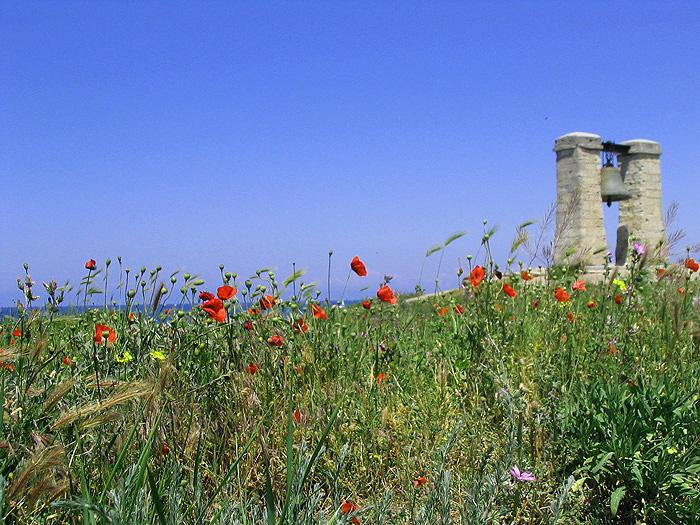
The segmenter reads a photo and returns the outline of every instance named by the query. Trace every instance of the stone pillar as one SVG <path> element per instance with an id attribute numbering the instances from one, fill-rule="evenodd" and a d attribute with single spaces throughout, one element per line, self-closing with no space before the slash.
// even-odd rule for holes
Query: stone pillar
<path id="1" fill-rule="evenodd" d="M 647 140 L 638 139 L 621 143 L 622 146 L 629 146 L 629 151 L 625 154 L 618 155 L 618 161 L 623 179 L 626 186 L 632 195 L 631 199 L 619 202 L 619 226 L 628 228 L 630 239 L 635 238 L 637 242 L 645 246 L 649 254 L 667 260 L 669 256 L 668 247 L 666 243 L 666 236 L 662 203 L 660 159 L 661 152 L 659 143 Z"/>
<path id="2" fill-rule="evenodd" d="M 607 250 L 600 187 L 600 176 L 601 166 L 600 153 L 602 149 L 601 137 L 590 133 L 575 132 L 564 135 L 555 140 L 555 145 L 557 172 L 557 190 L 556 221 L 554 249 L 554 265 L 560 265 L 564 263 L 601 266 Z M 567 258 L 567 253 L 572 254 Z"/>

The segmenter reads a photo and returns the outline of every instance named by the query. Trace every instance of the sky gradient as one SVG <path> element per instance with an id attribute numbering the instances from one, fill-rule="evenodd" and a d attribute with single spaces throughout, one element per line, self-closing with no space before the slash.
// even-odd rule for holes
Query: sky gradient
<path id="1" fill-rule="evenodd" d="M 444 289 L 457 286 L 456 270 L 469 253 L 479 262 L 483 219 L 501 227 L 491 240 L 495 260 L 504 266 L 517 224 L 542 217 L 556 198 L 555 138 L 573 131 L 591 132 L 616 142 L 642 138 L 660 142 L 664 210 L 675 200 L 681 205 L 674 228 L 684 228 L 688 245 L 700 242 L 700 73 L 700 4 L 696 2 L 130 2 L 18 2 L 0 2 L 0 218 L 0 306 L 10 306 L 22 297 L 15 280 L 28 262 L 42 305 L 46 295 L 39 283 L 53 279 L 78 285 L 87 260 L 122 259 L 126 268 L 163 266 L 166 276 L 177 269 L 202 275 L 211 290 L 220 283 L 219 264 L 244 279 L 260 268 L 275 267 L 280 281 L 296 268 L 306 268 L 305 282 L 318 282 L 325 298 L 328 254 L 332 249 L 331 299 L 339 300 L 353 255 L 360 255 L 370 275 L 350 278 L 347 298 L 373 295 L 385 275 L 393 276 L 392 289 L 413 292 L 427 251 L 456 231 L 470 231 L 446 249 L 439 278 Z M 426 261 L 422 286 L 433 288 L 440 254 Z M 605 213 L 611 244 L 618 211 L 615 205 Z M 75 304 L 75 290 L 66 299 Z M 521 252 L 515 260 L 530 260 Z"/>

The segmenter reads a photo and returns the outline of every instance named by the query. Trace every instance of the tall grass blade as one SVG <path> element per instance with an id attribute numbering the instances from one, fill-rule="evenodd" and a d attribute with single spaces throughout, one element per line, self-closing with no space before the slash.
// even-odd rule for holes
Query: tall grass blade
<path id="1" fill-rule="evenodd" d="M 167 525 L 163 506 L 162 501 L 159 494 L 157 485 L 153 476 L 147 465 L 146 467 L 147 473 L 147 477 L 151 492 L 151 496 L 153 500 L 157 516 L 161 525 Z"/>
<path id="2" fill-rule="evenodd" d="M 460 231 L 455 233 L 448 237 L 446 241 L 444 243 L 443 247 L 446 247 L 453 242 L 458 239 L 464 236 L 469 232 L 465 230 L 464 231 Z"/>

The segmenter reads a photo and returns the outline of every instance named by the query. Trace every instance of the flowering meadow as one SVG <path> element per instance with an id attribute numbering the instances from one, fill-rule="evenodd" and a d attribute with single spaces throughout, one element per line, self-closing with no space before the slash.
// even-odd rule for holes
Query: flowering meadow
<path id="1" fill-rule="evenodd" d="M 637 244 L 625 269 L 606 264 L 603 276 L 593 282 L 572 266 L 548 270 L 521 265 L 500 270 L 492 260 L 467 258 L 459 272 L 460 289 L 431 295 L 399 293 L 389 282 L 367 283 L 367 270 L 360 257 L 344 262 L 349 280 L 360 280 L 372 293 L 365 300 L 346 306 L 327 300 L 296 271 L 281 281 L 270 268 L 244 279 L 222 266 L 220 282 L 206 282 L 191 274 L 164 276 L 161 268 L 130 270 L 118 263 L 86 261 L 84 279 L 74 287 L 33 283 L 28 266 L 18 281 L 21 299 L 0 325 L 0 378 L 3 409 L 0 416 L 0 523 L 191 524 L 283 524 L 700 523 L 700 338 L 696 279 L 698 265 L 689 255 L 673 263 L 655 261 Z M 69 294 L 75 308 L 66 312 Z"/>

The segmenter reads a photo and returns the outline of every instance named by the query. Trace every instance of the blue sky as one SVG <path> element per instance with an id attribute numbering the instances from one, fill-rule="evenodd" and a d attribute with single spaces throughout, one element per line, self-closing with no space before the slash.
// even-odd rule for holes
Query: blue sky
<path id="1" fill-rule="evenodd" d="M 218 285 L 220 263 L 243 279 L 262 267 L 276 267 L 280 280 L 292 272 L 292 263 L 307 268 L 306 282 L 319 281 L 325 297 L 328 253 L 332 249 L 332 299 L 339 299 L 351 258 L 358 254 L 367 264 L 369 277 L 350 279 L 348 298 L 373 294 L 385 274 L 393 275 L 392 288 L 409 293 L 415 286 L 427 250 L 458 230 L 470 231 L 445 251 L 440 277 L 443 288 L 455 287 L 458 258 L 479 254 L 483 218 L 501 227 L 491 240 L 495 259 L 504 265 L 517 224 L 542 217 L 555 198 L 554 138 L 573 131 L 591 132 L 617 142 L 641 138 L 661 142 L 664 207 L 677 200 L 681 206 L 675 226 L 686 230 L 688 244 L 700 242 L 698 167 L 700 163 L 700 4 L 693 2 L 172 2 L 9 2 L 0 3 L 0 218 L 0 305 L 9 306 L 22 297 L 14 282 L 27 262 L 34 281 L 80 282 L 85 261 L 122 258 L 124 266 L 200 272 L 211 289 Z M 432 287 L 438 264 L 439 253 L 427 259 L 422 285 Z M 617 222 L 615 206 L 605 212 L 608 225 Z"/>

